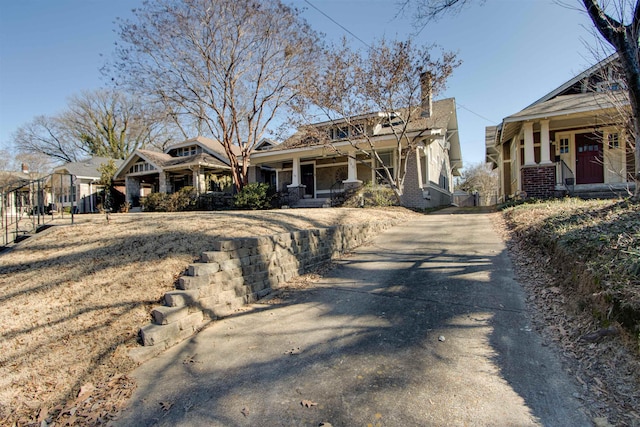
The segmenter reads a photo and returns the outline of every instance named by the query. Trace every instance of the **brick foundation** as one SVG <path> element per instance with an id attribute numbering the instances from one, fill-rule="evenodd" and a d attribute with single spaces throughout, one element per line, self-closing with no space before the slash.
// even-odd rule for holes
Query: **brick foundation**
<path id="1" fill-rule="evenodd" d="M 521 168 L 522 185 L 522 189 L 526 194 L 526 198 L 533 198 L 546 199 L 554 197 L 556 180 L 556 167 L 553 165 L 543 165 L 525 166 Z"/>

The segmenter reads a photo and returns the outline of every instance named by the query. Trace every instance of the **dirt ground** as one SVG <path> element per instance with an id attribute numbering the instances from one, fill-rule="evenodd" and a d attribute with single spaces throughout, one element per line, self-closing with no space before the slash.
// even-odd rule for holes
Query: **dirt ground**
<path id="1" fill-rule="evenodd" d="M 135 367 L 127 355 L 128 349 L 137 345 L 137 334 L 140 327 L 149 323 L 151 307 L 159 304 L 164 293 L 172 289 L 177 278 L 202 252 L 211 248 L 211 241 L 223 238 L 276 234 L 289 231 L 368 221 L 403 220 L 418 214 L 402 208 L 376 209 L 302 209 L 298 210 L 127 214 L 99 215 L 76 216 L 74 225 L 54 227 L 24 241 L 0 255 L 0 323 L 2 327 L 0 346 L 0 425 L 101 424 L 113 416 L 135 386 L 125 375 Z"/>

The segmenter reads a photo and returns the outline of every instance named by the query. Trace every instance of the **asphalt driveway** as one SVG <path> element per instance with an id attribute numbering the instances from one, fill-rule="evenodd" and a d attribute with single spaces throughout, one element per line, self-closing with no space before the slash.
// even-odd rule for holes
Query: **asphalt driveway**
<path id="1" fill-rule="evenodd" d="M 254 309 L 214 323 L 207 329 L 138 368 L 135 373 L 138 384 L 130 405 L 114 425 L 205 426 L 392 426 L 586 426 L 591 424 L 572 395 L 579 391 L 562 368 L 553 349 L 542 345 L 540 337 L 531 330 L 523 291 L 514 278 L 504 243 L 493 230 L 488 214 L 447 209 L 393 228 L 342 260 L 313 287 L 296 291 L 277 304 L 256 305 Z"/>

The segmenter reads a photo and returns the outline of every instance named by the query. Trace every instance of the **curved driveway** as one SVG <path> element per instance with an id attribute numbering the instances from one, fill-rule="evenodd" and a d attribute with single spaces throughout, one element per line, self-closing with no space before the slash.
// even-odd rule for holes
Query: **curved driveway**
<path id="1" fill-rule="evenodd" d="M 381 426 L 585 426 L 590 424 L 572 395 L 578 391 L 563 370 L 553 350 L 542 345 L 539 336 L 531 330 L 522 289 L 515 280 L 505 246 L 493 230 L 488 214 L 447 209 L 393 228 L 345 258 L 312 287 L 296 291 L 279 304 L 255 305 L 255 309 L 217 322 L 194 337 L 141 366 L 135 374 L 139 384 L 130 405 L 115 425 L 206 426 Z"/>

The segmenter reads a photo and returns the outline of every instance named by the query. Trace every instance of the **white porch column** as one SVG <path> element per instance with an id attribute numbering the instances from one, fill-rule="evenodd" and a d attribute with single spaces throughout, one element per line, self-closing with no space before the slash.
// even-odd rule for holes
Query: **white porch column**
<path id="1" fill-rule="evenodd" d="M 526 122 L 523 124 L 524 136 L 524 165 L 535 165 L 534 143 L 533 130 L 533 122 Z"/>
<path id="2" fill-rule="evenodd" d="M 205 175 L 201 172 L 201 168 L 199 167 L 194 170 L 193 171 L 193 181 L 195 189 L 197 193 L 197 194 L 201 194 L 206 193 Z"/>
<path id="3" fill-rule="evenodd" d="M 167 175 L 164 171 L 160 171 L 159 174 L 159 193 L 168 193 L 169 187 L 168 189 L 168 184 Z"/>
<path id="4" fill-rule="evenodd" d="M 300 185 L 300 158 L 298 157 L 294 157 L 293 159 L 292 174 L 292 181 L 289 187 L 299 187 Z"/>
<path id="5" fill-rule="evenodd" d="M 540 160 L 540 164 L 551 164 L 550 151 L 550 145 L 549 124 L 549 120 L 544 120 L 540 122 L 541 126 L 540 137 L 540 141 L 541 147 L 540 152 L 541 156 Z"/>
<path id="6" fill-rule="evenodd" d="M 357 163 L 356 154 L 354 151 L 350 151 L 347 153 L 348 167 L 348 175 L 347 180 L 343 181 L 343 183 L 359 183 L 363 182 L 357 179 Z"/>

